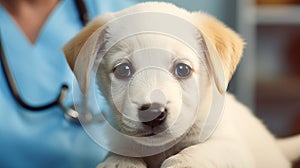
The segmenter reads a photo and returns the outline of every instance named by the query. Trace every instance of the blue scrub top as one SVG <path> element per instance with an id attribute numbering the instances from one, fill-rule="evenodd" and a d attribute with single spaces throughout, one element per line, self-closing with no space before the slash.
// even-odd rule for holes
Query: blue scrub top
<path id="1" fill-rule="evenodd" d="M 63 113 L 59 107 L 55 107 L 39 112 L 28 111 L 17 104 L 9 91 L 2 69 L 0 67 L 0 167 L 7 168 L 21 167 L 40 168 L 52 167 L 75 168 L 83 168 L 94 167 L 103 160 L 107 152 L 99 146 L 84 132 L 82 127 L 74 125 L 64 118 Z M 54 9 L 43 26 L 35 44 L 31 44 L 24 34 L 4 8 L 0 4 L 0 24 L 1 38 L 5 54 L 8 60 L 10 69 L 11 70 L 21 95 L 25 101 L 33 105 L 40 105 L 48 102 L 54 100 L 57 96 L 63 83 L 67 83 L 71 88 L 74 76 L 69 67 L 61 50 L 62 46 L 82 28 L 82 24 L 79 19 L 75 4 L 73 0 L 62 0 Z M 133 4 L 133 2 L 126 0 L 84 0 L 91 18 L 103 13 L 120 10 Z M 67 102 L 72 102 L 72 97 L 70 92 Z"/>

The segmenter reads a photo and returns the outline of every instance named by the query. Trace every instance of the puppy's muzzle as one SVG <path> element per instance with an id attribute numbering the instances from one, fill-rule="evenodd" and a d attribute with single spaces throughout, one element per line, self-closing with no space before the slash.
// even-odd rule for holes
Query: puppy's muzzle
<path id="1" fill-rule="evenodd" d="M 153 127 L 151 128 L 161 125 L 166 120 L 167 116 L 167 111 L 166 107 L 158 103 L 153 103 L 151 104 L 145 104 L 140 107 L 138 115 L 139 118 L 142 122 L 144 124 Z"/>

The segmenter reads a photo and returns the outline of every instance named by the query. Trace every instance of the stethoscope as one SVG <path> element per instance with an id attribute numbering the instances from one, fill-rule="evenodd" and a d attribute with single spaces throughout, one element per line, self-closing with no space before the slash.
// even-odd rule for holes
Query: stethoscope
<path id="1" fill-rule="evenodd" d="M 8 87 L 12 95 L 19 105 L 23 106 L 22 107 L 31 111 L 40 111 L 56 106 L 58 106 L 63 110 L 65 118 L 75 124 L 80 124 L 79 119 L 79 114 L 75 109 L 74 111 L 74 107 L 66 107 L 63 103 L 63 102 L 68 91 L 68 85 L 66 84 L 62 84 L 60 91 L 57 97 L 54 101 L 42 105 L 36 106 L 30 105 L 30 104 L 23 100 L 19 93 L 16 83 L 12 74 L 9 67 L 8 62 L 5 55 L 1 40 L 1 35 L 0 37 L 0 60 L 1 64 Z M 83 26 L 84 26 L 88 23 L 89 19 L 89 17 L 86 6 L 83 1 L 84 0 L 75 0 L 76 7 L 79 15 L 79 18 Z"/>

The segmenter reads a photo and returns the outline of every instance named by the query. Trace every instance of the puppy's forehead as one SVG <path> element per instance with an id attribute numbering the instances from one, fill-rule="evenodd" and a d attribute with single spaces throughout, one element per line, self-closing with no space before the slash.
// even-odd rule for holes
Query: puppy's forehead
<path id="1" fill-rule="evenodd" d="M 191 64 L 199 62 L 198 53 L 202 52 L 200 51 L 197 52 L 189 46 L 183 43 L 177 39 L 173 37 L 167 36 L 163 34 L 149 33 L 145 33 L 143 34 L 135 35 L 120 41 L 115 45 L 113 46 L 105 57 L 106 63 L 112 66 L 117 63 L 125 59 L 128 60 L 134 64 L 136 68 L 141 68 L 145 66 L 158 66 L 164 68 L 168 68 L 168 66 L 172 65 L 175 60 L 185 60 L 191 62 Z M 200 45 L 196 50 L 201 50 Z"/>
<path id="2" fill-rule="evenodd" d="M 114 19 L 107 24 L 105 29 L 106 35 L 105 34 L 106 44 L 106 49 L 125 39 L 141 34 L 148 34 L 146 33 L 159 34 L 169 36 L 178 39 L 194 48 L 197 48 L 199 44 L 199 39 L 201 39 L 201 34 L 196 26 L 190 21 L 186 19 L 175 16 L 170 14 L 155 12 L 143 12 L 127 15 Z"/>
<path id="3" fill-rule="evenodd" d="M 144 12 L 120 17 L 108 23 L 105 32 L 105 47 L 108 56 L 107 60 L 109 65 L 114 66 L 115 62 L 121 59 L 131 59 L 139 65 L 145 62 L 149 64 L 158 64 L 162 66 L 170 65 L 175 58 L 182 58 L 196 62 L 195 59 L 198 56 L 203 57 L 203 53 L 202 36 L 198 29 L 189 21 L 180 17 L 164 13 L 152 12 Z M 135 54 L 136 51 L 147 49 L 148 51 L 141 54 Z M 157 55 L 157 49 L 167 51 Z M 143 56 L 144 58 L 137 59 L 137 55 Z M 156 49 L 155 52 L 148 50 L 152 48 Z M 165 53 L 169 51 L 169 55 Z"/>

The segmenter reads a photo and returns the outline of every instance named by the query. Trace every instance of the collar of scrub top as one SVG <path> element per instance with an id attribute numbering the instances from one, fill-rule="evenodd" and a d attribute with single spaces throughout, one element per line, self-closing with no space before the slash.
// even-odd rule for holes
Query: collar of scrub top
<path id="1" fill-rule="evenodd" d="M 79 118 L 79 114 L 78 112 L 73 109 L 75 108 L 66 107 L 63 103 L 63 101 L 67 93 L 68 89 L 68 85 L 66 84 L 62 84 L 60 92 L 58 94 L 57 98 L 53 101 L 42 105 L 36 106 L 31 105 L 22 99 L 17 88 L 17 86 L 13 76 L 11 72 L 6 58 L 2 44 L 1 37 L 1 33 L 0 36 L 0 58 L 1 66 L 3 70 L 6 81 L 9 89 L 14 98 L 22 107 L 31 111 L 41 111 L 52 107 L 58 105 L 63 111 L 65 115 L 65 118 L 72 122 L 72 123 L 80 125 Z M 78 12 L 79 18 L 83 26 L 84 26 L 88 23 L 89 19 L 89 17 L 85 3 L 81 0 L 75 0 L 76 7 Z"/>

